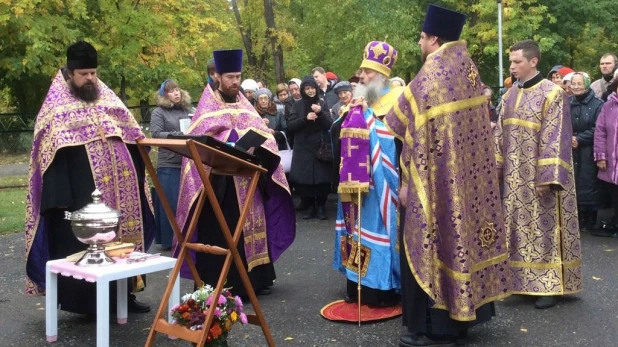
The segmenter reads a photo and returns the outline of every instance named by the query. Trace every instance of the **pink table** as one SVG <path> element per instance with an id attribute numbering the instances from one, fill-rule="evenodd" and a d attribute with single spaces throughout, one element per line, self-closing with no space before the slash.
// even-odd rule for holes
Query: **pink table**
<path id="1" fill-rule="evenodd" d="M 162 256 L 154 258 L 150 258 L 142 262 L 128 264 L 125 259 L 116 259 L 116 264 L 100 267 L 86 267 L 76 266 L 73 262 L 62 259 L 47 262 L 46 267 L 46 333 L 48 342 L 53 342 L 57 340 L 57 325 L 58 315 L 57 292 L 57 274 L 89 282 L 96 283 L 97 313 L 97 346 L 103 347 L 109 345 L 109 281 L 117 281 L 117 324 L 126 324 L 128 315 L 127 304 L 127 295 L 119 295 L 127 292 L 127 278 L 139 275 L 165 270 L 172 272 L 177 259 Z M 180 301 L 179 278 L 176 278 L 174 287 L 168 303 L 169 310 Z M 172 317 L 168 314 L 168 320 L 172 322 Z"/>

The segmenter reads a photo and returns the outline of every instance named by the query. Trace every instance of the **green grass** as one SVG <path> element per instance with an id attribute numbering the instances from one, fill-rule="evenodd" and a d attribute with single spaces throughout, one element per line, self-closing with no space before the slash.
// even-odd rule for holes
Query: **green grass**
<path id="1" fill-rule="evenodd" d="M 0 165 L 22 164 L 29 164 L 30 158 L 30 153 L 16 154 L 1 153 L 0 158 Z"/>
<path id="2" fill-rule="evenodd" d="M 25 211 L 26 189 L 0 189 L 0 235 L 4 235 L 21 232 L 25 231 L 24 227 L 25 219 Z"/>
<path id="3" fill-rule="evenodd" d="M 8 188 L 21 187 L 25 187 L 27 184 L 27 176 L 23 176 L 22 175 L 18 176 L 12 176 L 0 177 L 0 188 Z"/>

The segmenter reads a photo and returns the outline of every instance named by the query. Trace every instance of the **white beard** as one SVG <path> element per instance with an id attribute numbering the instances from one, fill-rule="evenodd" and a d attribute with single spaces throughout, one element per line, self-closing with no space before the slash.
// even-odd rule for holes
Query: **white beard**
<path id="1" fill-rule="evenodd" d="M 365 85 L 359 83 L 356 88 L 354 94 L 354 98 L 363 97 L 366 101 L 369 106 L 375 103 L 380 97 L 383 90 L 386 86 L 386 79 L 381 74 L 377 79 L 372 81 Z"/>

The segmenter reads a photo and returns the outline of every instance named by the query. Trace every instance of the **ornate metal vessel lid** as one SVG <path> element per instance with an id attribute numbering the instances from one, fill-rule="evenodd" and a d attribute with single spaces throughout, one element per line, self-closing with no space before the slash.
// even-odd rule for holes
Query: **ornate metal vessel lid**
<path id="1" fill-rule="evenodd" d="M 101 192 L 97 189 L 91 194 L 93 202 L 74 212 L 66 212 L 66 219 L 73 221 L 100 221 L 113 219 L 117 221 L 120 216 L 119 212 L 109 207 L 101 201 Z"/>

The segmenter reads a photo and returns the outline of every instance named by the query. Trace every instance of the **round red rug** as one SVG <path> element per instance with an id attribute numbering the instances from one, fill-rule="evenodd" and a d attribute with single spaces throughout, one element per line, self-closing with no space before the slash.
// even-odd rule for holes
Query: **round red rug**
<path id="1" fill-rule="evenodd" d="M 332 321 L 340 321 L 353 323 L 358 322 L 358 303 L 347 303 L 343 300 L 338 300 L 326 305 L 321 309 L 320 314 L 325 318 Z M 402 308 L 400 304 L 389 307 L 376 307 L 365 305 L 361 305 L 361 322 L 367 322 L 376 321 L 389 319 L 397 317 L 402 314 Z"/>

